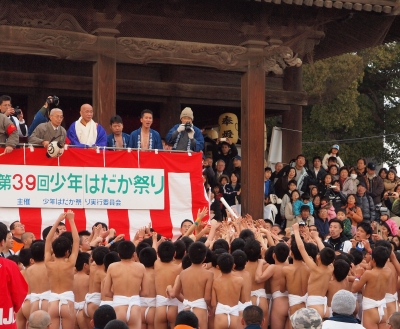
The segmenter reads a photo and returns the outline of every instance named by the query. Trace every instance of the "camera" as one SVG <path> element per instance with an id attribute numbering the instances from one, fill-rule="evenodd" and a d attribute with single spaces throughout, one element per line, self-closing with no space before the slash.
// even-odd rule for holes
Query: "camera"
<path id="1" fill-rule="evenodd" d="M 185 130 L 186 132 L 190 132 L 192 130 L 192 126 L 190 122 L 186 122 L 185 125 Z"/>
<path id="2" fill-rule="evenodd" d="M 49 109 L 52 109 L 58 106 L 59 104 L 59 99 L 58 97 L 54 95 L 55 96 L 51 96 L 46 99 L 46 103 L 48 104 Z"/>
<path id="3" fill-rule="evenodd" d="M 20 110 L 19 106 L 17 106 L 14 108 L 14 112 L 13 116 L 17 116 L 16 117 L 22 113 L 21 108 Z"/>
<path id="4" fill-rule="evenodd" d="M 388 192 L 388 196 L 393 196 L 394 194 L 392 192 Z"/>

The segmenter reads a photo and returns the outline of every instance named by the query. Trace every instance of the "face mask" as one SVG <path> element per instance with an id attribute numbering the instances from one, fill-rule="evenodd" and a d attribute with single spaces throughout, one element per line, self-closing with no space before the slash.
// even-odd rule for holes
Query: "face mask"
<path id="1" fill-rule="evenodd" d="M 357 177 L 357 174 L 351 174 L 351 178 L 354 179 L 358 178 Z"/>

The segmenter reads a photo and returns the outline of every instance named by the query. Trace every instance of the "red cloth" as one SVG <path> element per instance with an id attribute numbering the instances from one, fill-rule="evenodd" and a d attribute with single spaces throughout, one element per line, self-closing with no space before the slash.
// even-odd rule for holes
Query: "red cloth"
<path id="1" fill-rule="evenodd" d="M 17 328 L 14 315 L 21 307 L 28 292 L 28 286 L 18 267 L 14 262 L 0 257 L 0 329 L 15 329 Z"/>

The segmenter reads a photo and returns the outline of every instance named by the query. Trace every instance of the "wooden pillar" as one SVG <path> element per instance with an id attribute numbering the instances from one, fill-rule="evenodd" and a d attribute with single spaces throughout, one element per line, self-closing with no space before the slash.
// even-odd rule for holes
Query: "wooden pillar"
<path id="1" fill-rule="evenodd" d="M 160 135 L 164 138 L 168 132 L 175 124 L 180 123 L 180 119 L 179 119 L 181 111 L 181 105 L 179 97 L 171 93 L 170 97 L 168 97 L 166 102 L 162 104 L 160 114 L 160 120 L 161 124 L 160 127 Z M 178 66 L 166 65 L 161 68 L 161 82 L 180 83 L 180 69 Z"/>
<path id="2" fill-rule="evenodd" d="M 105 15 L 101 13 L 96 13 L 96 19 L 99 26 L 101 26 L 92 33 L 98 36 L 97 44 L 97 60 L 93 66 L 93 98 L 94 120 L 102 125 L 108 133 L 110 133 L 109 124 L 110 117 L 116 114 L 116 40 L 115 36 L 120 32 L 112 27 L 116 26 L 120 21 L 120 16 L 118 15 L 111 21 L 106 19 Z"/>
<path id="3" fill-rule="evenodd" d="M 298 105 L 291 105 L 290 111 L 285 111 L 282 117 L 282 159 L 284 163 L 289 163 L 289 161 L 297 156 L 297 155 L 302 153 L 302 106 Z M 285 69 L 284 82 L 284 89 L 288 91 L 303 91 L 302 80 L 302 67 L 290 67 Z"/>
<path id="4" fill-rule="evenodd" d="M 242 45 L 248 48 L 248 68 L 241 78 L 241 147 L 242 161 L 241 174 L 242 190 L 241 194 L 242 214 L 250 213 L 254 219 L 259 219 L 263 218 L 263 202 L 264 188 L 263 184 L 264 166 L 264 133 L 265 111 L 265 75 L 263 49 L 267 44 L 263 42 L 255 42 L 249 41 Z"/>

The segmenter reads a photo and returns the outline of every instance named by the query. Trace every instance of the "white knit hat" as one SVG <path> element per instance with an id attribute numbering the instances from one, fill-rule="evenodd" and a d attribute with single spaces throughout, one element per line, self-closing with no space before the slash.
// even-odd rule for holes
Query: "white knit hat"
<path id="1" fill-rule="evenodd" d="M 193 121 L 194 119 L 193 112 L 191 108 L 189 107 L 185 107 L 182 111 L 180 115 L 180 119 L 182 119 L 184 117 L 188 117 L 192 119 Z"/>
<path id="2" fill-rule="evenodd" d="M 335 293 L 332 299 L 331 306 L 332 312 L 343 315 L 352 315 L 355 310 L 356 306 L 356 299 L 354 295 L 350 292 L 342 289 Z"/>

